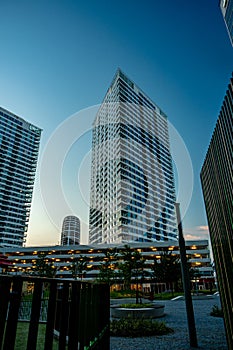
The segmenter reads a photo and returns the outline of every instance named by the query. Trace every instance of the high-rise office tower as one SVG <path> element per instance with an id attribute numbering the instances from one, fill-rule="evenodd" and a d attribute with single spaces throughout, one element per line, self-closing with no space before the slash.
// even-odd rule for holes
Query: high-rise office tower
<path id="1" fill-rule="evenodd" d="M 204 163 L 201 170 L 201 180 L 210 234 L 217 277 L 220 293 L 223 309 L 229 348 L 233 350 L 233 76 L 232 76 L 211 140 Z"/>
<path id="2" fill-rule="evenodd" d="M 76 245 L 80 244 L 80 219 L 75 216 L 66 216 L 63 221 L 61 237 L 61 245 L 72 245 L 76 244 Z"/>
<path id="3" fill-rule="evenodd" d="M 0 107 L 0 246 L 13 247 L 22 246 L 25 240 L 30 211 L 38 155 L 40 138 L 41 134 L 41 129 L 27 122 L 21 118 L 6 110 Z"/>
<path id="4" fill-rule="evenodd" d="M 220 0 L 220 6 L 223 16 L 226 26 L 231 42 L 231 43 L 233 47 L 233 0 Z"/>
<path id="5" fill-rule="evenodd" d="M 167 118 L 160 108 L 151 101 L 140 88 L 125 75 L 122 71 L 118 70 L 97 113 L 93 126 L 92 153 L 91 191 L 90 200 L 89 233 L 89 243 L 118 243 L 136 241 L 145 242 L 171 240 L 177 240 L 176 220 L 174 207 L 175 199 L 174 179 L 169 144 L 168 125 Z"/>

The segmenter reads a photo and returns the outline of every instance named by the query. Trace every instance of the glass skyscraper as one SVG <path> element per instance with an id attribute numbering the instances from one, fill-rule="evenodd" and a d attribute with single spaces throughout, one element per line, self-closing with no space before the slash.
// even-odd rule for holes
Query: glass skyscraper
<path id="1" fill-rule="evenodd" d="M 227 29 L 230 39 L 232 45 L 233 47 L 233 0 L 220 0 L 220 6 L 223 16 Z"/>
<path id="2" fill-rule="evenodd" d="M 218 120 L 214 130 L 208 150 L 201 171 L 201 180 L 209 228 L 218 283 L 222 303 L 228 341 L 229 349 L 233 349 L 233 75 L 232 77 L 225 96 Z"/>
<path id="3" fill-rule="evenodd" d="M 11 247 L 20 247 L 25 242 L 31 204 L 38 155 L 41 130 L 35 126 L 27 122 L 21 118 L 6 110 L 0 107 L 0 246 Z"/>
<path id="4" fill-rule="evenodd" d="M 120 243 L 137 241 L 141 242 L 177 240 L 177 228 L 174 203 L 175 199 L 174 179 L 170 152 L 167 117 L 158 106 L 154 104 L 136 84 L 132 81 L 119 69 L 116 74 L 97 113 L 93 126 L 91 187 L 89 225 L 89 243 Z"/>

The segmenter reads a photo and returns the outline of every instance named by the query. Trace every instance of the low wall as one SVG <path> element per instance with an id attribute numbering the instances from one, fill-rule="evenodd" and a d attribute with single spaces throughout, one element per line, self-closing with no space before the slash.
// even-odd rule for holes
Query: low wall
<path id="1" fill-rule="evenodd" d="M 153 305 L 153 306 L 146 308 L 148 307 L 138 308 L 124 308 L 120 307 L 117 305 L 111 305 L 110 312 L 110 316 L 113 318 L 128 318 L 126 317 L 135 318 L 140 318 L 149 319 L 158 318 L 164 316 L 164 311 L 165 305 L 159 304 L 161 305 Z"/>

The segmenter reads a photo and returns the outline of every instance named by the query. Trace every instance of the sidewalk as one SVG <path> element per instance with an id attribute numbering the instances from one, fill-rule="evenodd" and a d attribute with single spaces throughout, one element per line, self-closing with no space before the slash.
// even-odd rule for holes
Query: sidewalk
<path id="1" fill-rule="evenodd" d="M 189 341 L 185 301 L 181 299 L 171 301 L 163 301 L 157 302 L 165 304 L 165 316 L 159 319 L 161 321 L 165 321 L 167 326 L 173 329 L 175 333 L 167 335 L 154 337 L 130 338 L 111 337 L 110 342 L 110 349 L 113 350 L 179 350 L 190 350 Z M 193 300 L 193 304 L 197 334 L 198 350 L 228 350 L 227 346 L 224 326 L 223 319 L 221 318 L 210 316 L 213 305 L 217 304 L 220 308 L 220 301 L 219 296 L 214 296 L 210 299 Z"/>

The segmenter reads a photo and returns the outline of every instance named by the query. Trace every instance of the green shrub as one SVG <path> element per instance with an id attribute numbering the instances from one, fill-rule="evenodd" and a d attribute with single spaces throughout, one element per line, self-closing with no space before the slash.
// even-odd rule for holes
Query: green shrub
<path id="1" fill-rule="evenodd" d="M 210 314 L 211 316 L 218 317 L 223 317 L 223 312 L 221 308 L 220 308 L 216 305 L 214 305 Z"/>
<path id="2" fill-rule="evenodd" d="M 165 325 L 165 322 L 160 322 L 152 320 L 139 319 L 131 318 L 122 318 L 124 319 L 116 320 L 112 320 L 110 323 L 110 335 L 112 336 L 127 337 L 136 337 L 149 336 L 162 335 L 170 333 L 173 333 L 173 330 Z"/>

